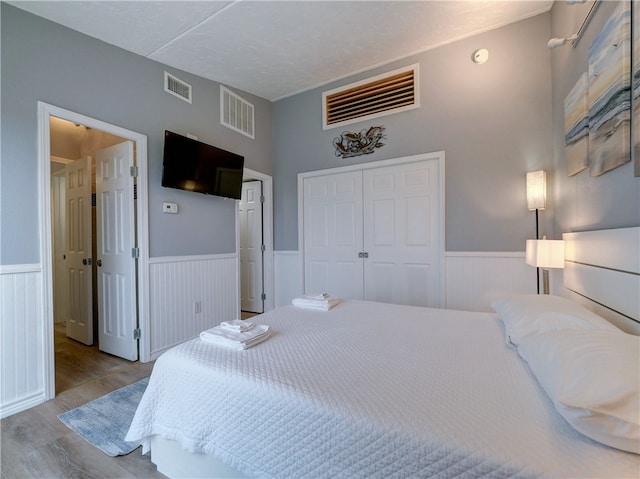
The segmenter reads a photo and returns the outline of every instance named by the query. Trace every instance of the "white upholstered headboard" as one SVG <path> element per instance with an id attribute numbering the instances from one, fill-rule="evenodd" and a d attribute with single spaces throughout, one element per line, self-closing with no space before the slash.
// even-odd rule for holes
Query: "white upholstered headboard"
<path id="1" fill-rule="evenodd" d="M 607 319 L 621 329 L 629 333 L 640 335 L 640 227 L 568 233 L 562 234 L 565 241 L 565 257 L 564 284 L 566 295 Z"/>

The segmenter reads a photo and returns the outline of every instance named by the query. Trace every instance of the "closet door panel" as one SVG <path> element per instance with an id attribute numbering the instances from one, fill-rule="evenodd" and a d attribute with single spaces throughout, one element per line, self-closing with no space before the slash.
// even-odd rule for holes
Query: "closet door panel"
<path id="1" fill-rule="evenodd" d="M 327 175 L 304 179 L 304 232 L 305 246 L 304 261 L 305 293 L 310 294 L 325 292 L 344 298 L 363 299 L 363 259 L 359 257 L 362 246 L 362 173 L 357 171 L 348 173 Z"/>
<path id="2" fill-rule="evenodd" d="M 410 304 L 416 306 L 435 306 L 430 300 L 430 294 L 428 293 L 434 286 L 431 282 L 432 273 L 430 264 L 404 264 L 403 278 L 405 281 L 404 289 L 406 293 L 403 304 Z"/>
<path id="3" fill-rule="evenodd" d="M 404 212 L 405 216 L 404 221 L 404 228 L 405 226 L 404 236 L 406 239 L 406 246 L 410 248 L 417 247 L 422 248 L 430 246 L 432 237 L 429 219 L 431 215 L 431 201 L 429 196 L 405 198 Z M 414 218 L 426 219 L 423 221 L 415 221 Z"/>
<path id="4" fill-rule="evenodd" d="M 377 247 L 395 247 L 395 235 L 396 211 L 394 199 L 383 199 L 381 200 L 374 200 L 371 205 L 372 211 L 373 221 L 371 225 L 371 235 L 370 242 Z"/>
<path id="5" fill-rule="evenodd" d="M 439 195 L 437 161 L 425 161 L 363 170 L 364 251 L 369 255 L 364 261 L 364 297 L 368 300 L 424 306 L 438 306 L 438 276 L 437 220 Z"/>
<path id="6" fill-rule="evenodd" d="M 377 261 L 369 266 L 369 276 L 366 280 L 368 287 L 368 293 L 371 297 L 365 299 L 371 299 L 375 298 L 375 301 L 390 303 L 394 303 L 396 298 L 396 291 L 398 278 L 395 271 L 396 265 L 392 262 L 387 262 Z"/>

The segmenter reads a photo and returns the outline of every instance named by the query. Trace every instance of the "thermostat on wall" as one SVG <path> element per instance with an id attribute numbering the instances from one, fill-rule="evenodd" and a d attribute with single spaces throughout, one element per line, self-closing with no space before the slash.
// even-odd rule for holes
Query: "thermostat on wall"
<path id="1" fill-rule="evenodd" d="M 177 214 L 178 212 L 178 207 L 177 203 L 164 202 L 163 205 L 163 212 L 166 213 Z"/>

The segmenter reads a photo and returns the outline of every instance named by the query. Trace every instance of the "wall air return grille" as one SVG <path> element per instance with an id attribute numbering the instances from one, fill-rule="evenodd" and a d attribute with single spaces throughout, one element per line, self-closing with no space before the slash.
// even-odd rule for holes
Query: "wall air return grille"
<path id="1" fill-rule="evenodd" d="M 352 84 L 348 85 L 323 93 L 323 128 L 327 129 L 381 116 L 400 112 L 419 107 L 418 63 L 408 67 L 390 72 Z"/>
<path id="2" fill-rule="evenodd" d="M 189 103 L 192 103 L 192 86 L 186 83 L 174 76 L 165 71 L 164 74 L 164 88 L 166 92 L 171 94 Z"/>
<path id="3" fill-rule="evenodd" d="M 254 126 L 254 105 L 232 92 L 228 89 L 221 85 L 220 88 L 220 120 L 221 124 L 250 138 L 255 139 Z"/>

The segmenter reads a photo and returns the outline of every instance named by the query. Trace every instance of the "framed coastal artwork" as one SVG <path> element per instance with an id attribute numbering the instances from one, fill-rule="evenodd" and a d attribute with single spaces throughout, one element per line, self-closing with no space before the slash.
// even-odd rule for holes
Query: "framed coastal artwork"
<path id="1" fill-rule="evenodd" d="M 631 157 L 631 14 L 630 1 L 621 1 L 617 6 L 608 21 L 589 47 L 588 75 L 589 107 L 589 164 L 591 176 L 599 176 L 630 161 Z"/>
<path id="2" fill-rule="evenodd" d="M 632 64 L 632 86 L 633 124 L 634 126 L 632 138 L 632 144 L 634 160 L 634 171 L 636 177 L 640 177 L 640 0 L 634 0 L 632 4 L 633 27 Z"/>
<path id="3" fill-rule="evenodd" d="M 567 175 L 574 176 L 587 168 L 588 164 L 589 117 L 588 112 L 588 73 L 584 72 L 569 93 L 565 99 L 564 106 L 565 159 Z"/>

